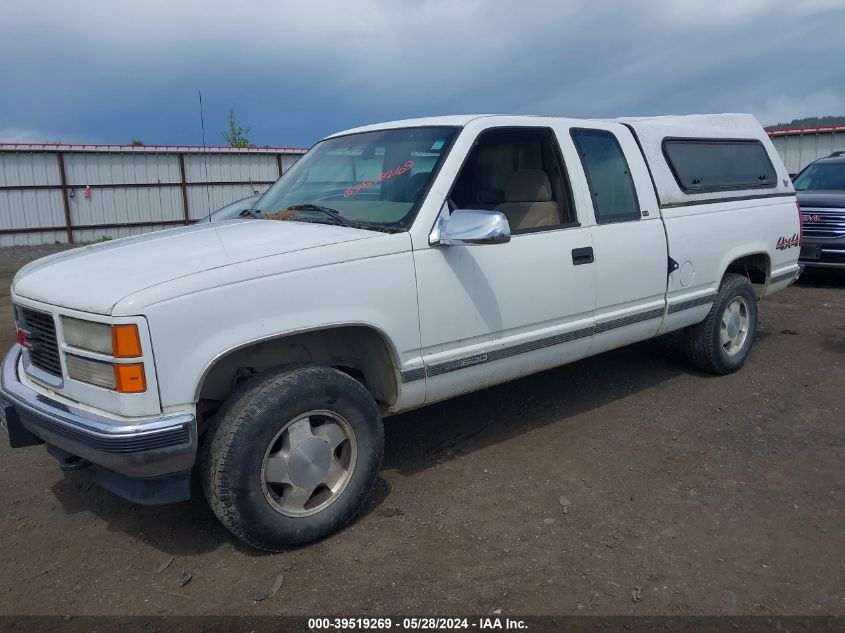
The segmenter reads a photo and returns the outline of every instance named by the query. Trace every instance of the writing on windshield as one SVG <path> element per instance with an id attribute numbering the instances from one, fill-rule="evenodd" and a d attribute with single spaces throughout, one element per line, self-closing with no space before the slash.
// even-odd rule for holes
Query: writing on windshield
<path id="1" fill-rule="evenodd" d="M 395 176 L 399 176 L 404 174 L 413 168 L 414 164 L 413 160 L 408 160 L 401 166 L 383 172 L 376 178 L 363 181 L 344 191 L 343 197 L 347 198 L 358 193 L 362 190 L 382 182 L 386 181 Z"/>

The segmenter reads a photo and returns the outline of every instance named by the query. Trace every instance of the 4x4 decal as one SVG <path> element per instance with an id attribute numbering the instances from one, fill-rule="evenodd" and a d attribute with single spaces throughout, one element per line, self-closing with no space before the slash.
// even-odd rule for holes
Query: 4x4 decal
<path id="1" fill-rule="evenodd" d="M 794 247 L 800 246 L 800 236 L 796 232 L 791 238 L 783 237 L 783 236 L 778 239 L 776 246 L 776 250 L 785 250 Z"/>

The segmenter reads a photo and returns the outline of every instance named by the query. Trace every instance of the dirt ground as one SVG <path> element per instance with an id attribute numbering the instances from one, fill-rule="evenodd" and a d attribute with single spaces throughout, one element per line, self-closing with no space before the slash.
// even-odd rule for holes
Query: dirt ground
<path id="1" fill-rule="evenodd" d="M 675 341 L 663 339 L 631 347 L 387 420 L 386 459 L 375 491 L 359 519 L 346 530 L 314 545 L 270 556 L 241 547 L 217 522 L 199 495 L 190 502 L 164 507 L 137 507 L 93 486 L 79 473 L 64 475 L 42 446 L 12 451 L 0 437 L 0 614 L 287 614 L 310 615 L 489 614 L 500 608 L 503 614 L 845 614 L 845 274 L 806 274 L 799 284 L 761 303 L 758 340 L 743 371 L 720 379 L 689 370 Z M 0 253 L 0 345 L 5 351 L 15 339 L 7 289 L 14 269 L 51 249 L 15 248 Z M 177 579 L 187 569 L 194 578 L 182 588 Z M 562 494 L 572 502 L 565 514 L 559 501 Z M 256 602 L 257 591 L 271 595 Z"/>

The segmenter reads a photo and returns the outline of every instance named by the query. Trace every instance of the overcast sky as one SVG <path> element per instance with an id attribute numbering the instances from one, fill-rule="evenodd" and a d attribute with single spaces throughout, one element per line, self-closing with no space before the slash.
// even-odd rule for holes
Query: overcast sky
<path id="1" fill-rule="evenodd" d="M 708 112 L 752 112 L 766 125 L 803 116 L 845 113 L 845 0 L 727 0 L 582 1 L 368 0 L 328 2 L 252 0 L 138 0 L 124 3 L 111 0 L 2 0 L 0 14 L 0 141 L 125 143 L 136 137 L 148 144 L 201 144 L 197 90 L 203 91 L 207 145 L 221 144 L 229 108 L 251 132 L 249 140 L 263 146 L 308 146 L 330 132 L 367 123 L 418 116 L 476 112 L 592 117 Z"/>

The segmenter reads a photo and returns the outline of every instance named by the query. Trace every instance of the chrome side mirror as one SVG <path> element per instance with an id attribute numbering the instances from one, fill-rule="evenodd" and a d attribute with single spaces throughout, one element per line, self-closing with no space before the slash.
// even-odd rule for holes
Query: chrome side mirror
<path id="1" fill-rule="evenodd" d="M 430 245 L 436 246 L 496 244 L 509 242 L 511 237 L 509 224 L 505 215 L 497 211 L 459 209 L 454 211 L 449 215 L 442 211 L 430 235 L 429 240 Z"/>

